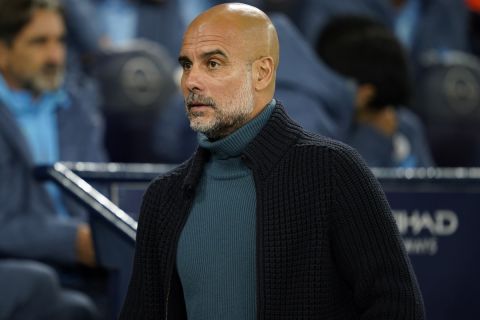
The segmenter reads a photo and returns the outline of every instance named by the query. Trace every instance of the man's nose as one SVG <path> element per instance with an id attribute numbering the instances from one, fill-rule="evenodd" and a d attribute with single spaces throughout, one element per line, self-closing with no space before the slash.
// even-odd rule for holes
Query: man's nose
<path id="1" fill-rule="evenodd" d="M 182 77 L 184 89 L 186 89 L 191 92 L 197 92 L 202 91 L 204 86 L 203 83 L 203 75 L 201 70 L 197 67 L 192 66 L 188 71 L 184 71 Z"/>
<path id="2" fill-rule="evenodd" d="M 48 50 L 47 55 L 48 62 L 53 63 L 59 65 L 63 65 L 65 61 L 65 57 L 66 51 L 65 47 L 63 43 L 59 43 L 55 42 L 54 43 L 50 43 L 47 49 Z"/>

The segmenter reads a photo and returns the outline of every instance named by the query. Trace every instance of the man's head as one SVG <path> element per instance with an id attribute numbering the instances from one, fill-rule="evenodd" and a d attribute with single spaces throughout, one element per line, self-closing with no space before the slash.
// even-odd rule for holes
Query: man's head
<path id="1" fill-rule="evenodd" d="M 381 24 L 374 21 L 369 18 L 360 16 L 340 16 L 333 19 L 325 26 L 316 43 L 316 52 L 322 60 L 334 70 L 343 75 L 354 79 L 359 85 L 359 92 L 361 97 L 363 92 L 367 93 L 367 99 L 359 99 L 366 102 L 367 107 L 378 110 L 390 106 L 395 106 L 408 103 L 410 92 L 410 80 L 408 60 L 402 46 L 393 33 Z"/>
<path id="2" fill-rule="evenodd" d="M 61 84 L 63 79 L 66 51 L 64 43 L 65 29 L 62 11 L 58 0 L 0 0 L 0 71 L 7 84 L 13 89 L 25 89 L 37 94 L 47 91 L 57 89 Z"/>
<path id="3" fill-rule="evenodd" d="M 266 14 L 254 7 L 243 4 L 230 3 L 216 6 L 199 15 L 189 26 L 184 36 L 179 61 L 183 69 L 181 85 L 185 100 L 186 109 L 192 130 L 205 133 L 210 139 L 219 139 L 231 133 L 258 115 L 273 97 L 275 84 L 275 74 L 279 59 L 279 50 L 278 39 L 275 28 Z"/>

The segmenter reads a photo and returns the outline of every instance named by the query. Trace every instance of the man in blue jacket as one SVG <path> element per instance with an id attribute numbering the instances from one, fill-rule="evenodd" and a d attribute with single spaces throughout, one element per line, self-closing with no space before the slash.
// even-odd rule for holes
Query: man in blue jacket
<path id="1" fill-rule="evenodd" d="M 34 165 L 51 164 L 59 160 L 72 161 L 98 161 L 104 159 L 100 119 L 93 106 L 84 105 L 79 94 L 85 94 L 84 88 L 73 85 L 73 79 L 64 80 L 65 57 L 66 53 L 64 42 L 65 32 L 61 7 L 56 0 L 0 0 L 0 214 L 0 255 L 5 256 L 42 260 L 58 264 L 95 266 L 95 258 L 90 228 L 86 222 L 84 212 L 69 199 L 64 198 L 59 189 L 52 185 L 36 181 L 33 175 Z"/>

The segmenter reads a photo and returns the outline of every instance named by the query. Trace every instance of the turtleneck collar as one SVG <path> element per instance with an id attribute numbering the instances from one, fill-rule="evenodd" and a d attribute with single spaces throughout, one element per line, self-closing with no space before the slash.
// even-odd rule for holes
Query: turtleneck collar
<path id="1" fill-rule="evenodd" d="M 198 133 L 198 142 L 201 147 L 209 150 L 213 158 L 222 159 L 226 159 L 239 156 L 246 147 L 260 131 L 267 122 L 271 115 L 275 107 L 276 103 L 275 99 L 272 100 L 264 109 L 260 114 L 240 128 L 231 134 L 219 140 L 214 141 L 210 141 L 207 136 L 202 133 Z"/>

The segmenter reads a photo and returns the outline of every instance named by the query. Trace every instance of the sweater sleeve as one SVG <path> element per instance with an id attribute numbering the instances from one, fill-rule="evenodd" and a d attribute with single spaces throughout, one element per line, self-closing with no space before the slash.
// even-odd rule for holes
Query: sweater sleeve
<path id="1" fill-rule="evenodd" d="M 388 203 L 380 185 L 358 154 L 348 147 L 341 147 L 332 151 L 332 162 L 334 185 L 334 198 L 333 223 L 331 231 L 332 237 L 332 248 L 335 259 L 344 278 L 352 289 L 355 302 L 359 309 L 363 320 L 398 319 L 424 319 L 423 300 L 411 265 L 405 250 Z"/>
<path id="2" fill-rule="evenodd" d="M 159 228 L 159 213 L 164 209 L 159 205 L 164 202 L 164 194 L 167 189 L 163 183 L 159 183 L 158 180 L 154 180 L 147 189 L 142 202 L 136 236 L 135 254 L 133 264 L 132 273 L 127 293 L 119 319 L 141 319 L 145 320 L 152 319 L 159 319 L 166 313 L 165 304 L 167 299 L 164 295 L 163 277 L 165 270 L 166 260 L 159 256 L 164 249 L 171 242 L 159 243 L 159 234 L 162 234 L 162 229 Z"/>
<path id="3" fill-rule="evenodd" d="M 42 215 L 31 212 L 0 212 L 1 219 L 0 220 L 0 252 L 4 255 L 14 257 L 46 260 L 62 264 L 72 264 L 76 262 L 75 249 L 75 245 L 78 222 L 74 221 L 64 221 L 53 216 Z"/>
<path id="4" fill-rule="evenodd" d="M 11 257 L 37 259 L 68 265 L 76 262 L 75 248 L 77 231 L 79 221 L 72 219 L 62 219 L 57 216 L 46 192 L 40 182 L 33 179 L 29 167 L 25 167 L 24 160 L 13 153 L 0 137 L 0 255 Z"/>

